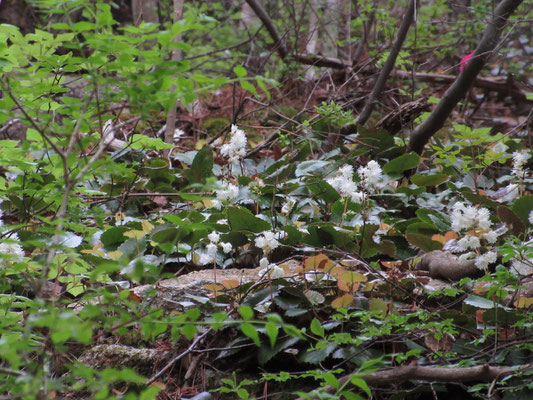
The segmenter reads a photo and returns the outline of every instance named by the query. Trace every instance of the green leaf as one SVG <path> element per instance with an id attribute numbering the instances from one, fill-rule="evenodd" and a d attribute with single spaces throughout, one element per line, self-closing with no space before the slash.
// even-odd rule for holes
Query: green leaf
<path id="1" fill-rule="evenodd" d="M 210 147 L 206 146 L 199 151 L 197 153 L 192 162 L 191 168 L 184 171 L 184 175 L 190 183 L 201 183 L 205 182 L 206 178 L 212 175 L 213 162 L 212 151 Z"/>
<path id="2" fill-rule="evenodd" d="M 273 322 L 268 322 L 265 327 L 266 329 L 267 334 L 270 340 L 271 349 L 275 347 L 276 341 L 278 335 L 279 329 Z"/>
<path id="3" fill-rule="evenodd" d="M 361 389 L 370 397 L 371 397 L 371 391 L 367 383 L 362 379 L 356 376 L 352 376 L 350 379 L 350 382 L 354 385 Z"/>
<path id="4" fill-rule="evenodd" d="M 411 153 L 404 154 L 390 161 L 384 165 L 383 170 L 386 174 L 391 174 L 395 173 L 398 174 L 406 170 L 412 169 L 418 166 L 420 162 L 420 156 L 413 152 L 409 152 Z"/>
<path id="5" fill-rule="evenodd" d="M 533 195 L 528 195 L 530 196 L 525 196 L 515 200 L 511 208 L 514 213 L 526 224 L 528 224 L 529 215 L 533 209 Z"/>
<path id="6" fill-rule="evenodd" d="M 233 231 L 250 231 L 256 233 L 260 233 L 271 229 L 271 225 L 266 221 L 256 217 L 249 210 L 245 208 L 233 207 L 228 207 L 226 211 L 228 221 L 230 226 Z"/>
<path id="7" fill-rule="evenodd" d="M 128 228 L 121 226 L 113 227 L 109 229 L 102 234 L 100 239 L 105 246 L 115 245 L 124 242 L 127 238 L 122 234 L 128 230 Z"/>
<path id="8" fill-rule="evenodd" d="M 256 89 L 250 82 L 246 81 L 241 81 L 240 84 L 242 88 L 252 93 L 256 98 L 260 99 L 260 97 Z"/>
<path id="9" fill-rule="evenodd" d="M 130 146 L 132 149 L 141 150 L 147 149 L 154 150 L 172 149 L 175 146 L 173 144 L 165 143 L 161 139 L 157 138 L 151 138 L 147 136 L 139 134 L 134 134 L 131 138 L 131 142 Z"/>
<path id="10" fill-rule="evenodd" d="M 245 68 L 239 65 L 238 65 L 233 68 L 233 71 L 237 77 L 241 78 L 246 76 L 247 74 L 247 72 Z"/>
<path id="11" fill-rule="evenodd" d="M 324 336 L 324 329 L 318 319 L 314 318 L 312 321 L 310 326 L 311 332 L 318 336 L 323 338 Z"/>
<path id="12" fill-rule="evenodd" d="M 407 233 L 405 236 L 408 242 L 426 252 L 437 250 L 441 250 L 443 245 L 439 242 L 433 240 L 428 236 L 416 233 Z"/>
<path id="13" fill-rule="evenodd" d="M 501 221 L 506 223 L 508 228 L 509 228 L 513 235 L 518 236 L 526 231 L 526 226 L 518 216 L 510 209 L 504 205 L 500 205 L 497 210 L 497 214 Z"/>
<path id="14" fill-rule="evenodd" d="M 248 320 L 254 317 L 254 313 L 251 307 L 247 306 L 241 306 L 238 311 L 244 320 Z"/>
<path id="15" fill-rule="evenodd" d="M 416 174 L 411 177 L 411 182 L 420 187 L 427 186 L 436 186 L 449 180 L 449 176 L 445 174 L 425 175 Z"/>
<path id="16" fill-rule="evenodd" d="M 261 344 L 259 339 L 259 335 L 255 327 L 250 323 L 246 322 L 242 324 L 240 328 L 243 333 L 248 337 L 253 340 L 256 345 L 256 346 L 260 347 Z"/>
<path id="17" fill-rule="evenodd" d="M 332 372 L 327 372 L 323 374 L 322 377 L 327 384 L 336 389 L 338 389 L 340 385 L 338 380 L 334 375 Z"/>
<path id="18" fill-rule="evenodd" d="M 342 391 L 340 394 L 347 400 L 365 400 L 361 396 L 355 393 L 348 391 Z"/>

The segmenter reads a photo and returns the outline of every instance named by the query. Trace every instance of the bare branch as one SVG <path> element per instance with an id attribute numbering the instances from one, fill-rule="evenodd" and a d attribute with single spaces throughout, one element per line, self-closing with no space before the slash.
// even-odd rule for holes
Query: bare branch
<path id="1" fill-rule="evenodd" d="M 494 11 L 492 18 L 487 27 L 482 38 L 467 65 L 457 78 L 452 85 L 444 94 L 440 101 L 427 119 L 412 132 L 407 151 L 414 151 L 420 154 L 423 152 L 424 147 L 433 135 L 443 126 L 445 121 L 460 100 L 465 96 L 488 59 L 492 54 L 497 46 L 498 40 L 506 24 L 509 17 L 523 1 L 521 0 L 502 0 Z"/>

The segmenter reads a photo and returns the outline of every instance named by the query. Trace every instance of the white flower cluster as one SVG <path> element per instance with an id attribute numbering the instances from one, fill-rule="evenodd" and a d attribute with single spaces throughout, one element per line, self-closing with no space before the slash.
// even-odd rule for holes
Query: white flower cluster
<path id="1" fill-rule="evenodd" d="M 0 255 L 3 255 L 0 259 L 0 267 L 4 267 L 13 262 L 17 263 L 22 261 L 25 255 L 24 251 L 22 247 L 19 243 L 10 243 L 2 242 L 0 245 Z M 20 241 L 17 233 L 12 233 L 5 237 L 11 241 Z M 3 213 L 0 209 L 0 227 L 3 227 Z"/>
<path id="2" fill-rule="evenodd" d="M 231 132 L 232 136 L 228 144 L 224 144 L 221 148 L 220 154 L 225 157 L 232 163 L 237 163 L 245 156 L 246 152 L 245 148 L 246 148 L 247 141 L 246 134 L 235 125 L 231 125 Z"/>
<path id="3" fill-rule="evenodd" d="M 212 207 L 218 210 L 222 209 L 222 201 L 227 201 L 231 203 L 236 199 L 239 194 L 239 186 L 236 185 L 229 182 L 223 181 L 221 189 L 215 190 L 216 195 L 216 199 L 211 201 Z"/>
<path id="4" fill-rule="evenodd" d="M 517 151 L 513 153 L 513 167 L 511 173 L 513 175 L 521 179 L 525 178 L 529 171 L 528 169 L 523 167 L 526 165 L 528 158 L 530 157 L 524 152 L 519 152 Z"/>
<path id="5" fill-rule="evenodd" d="M 327 179 L 327 182 L 343 197 L 350 197 L 351 200 L 356 203 L 361 203 L 364 198 L 364 193 L 358 190 L 357 184 L 353 180 L 354 171 L 352 165 L 345 165 L 340 168 L 333 178 Z M 372 160 L 366 166 L 362 166 L 358 168 L 357 172 L 361 180 L 361 183 L 365 190 L 370 191 L 381 189 L 384 185 L 384 179 L 382 169 L 376 161 Z"/>
<path id="6" fill-rule="evenodd" d="M 485 230 L 491 228 L 490 214 L 489 210 L 485 208 L 481 208 L 477 209 L 473 206 L 467 206 L 461 202 L 456 202 L 451 214 L 452 228 L 454 231 L 458 232 L 462 230 L 478 227 Z"/>
<path id="7" fill-rule="evenodd" d="M 258 236 L 255 240 L 255 245 L 263 250 L 264 254 L 269 254 L 273 250 L 278 247 L 280 243 L 276 238 L 276 234 L 271 231 L 264 231 L 261 236 Z"/>
<path id="8" fill-rule="evenodd" d="M 482 245 L 481 240 L 485 241 L 489 244 L 495 244 L 501 231 L 491 229 L 490 213 L 488 209 L 484 208 L 476 208 L 470 205 L 466 205 L 461 202 L 455 202 L 451 215 L 452 229 L 456 232 L 460 232 L 464 230 L 468 230 L 463 237 L 458 240 L 454 239 L 450 240 L 445 244 L 444 249 L 454 252 L 466 252 L 459 257 L 459 260 L 468 260 L 475 257 L 475 265 L 480 269 L 485 269 L 491 264 L 497 262 L 497 253 L 493 251 L 488 251 L 483 254 L 479 255 L 479 250 Z"/>
<path id="9" fill-rule="evenodd" d="M 221 242 L 220 239 L 220 234 L 214 231 L 207 236 L 210 242 L 206 247 L 206 252 L 200 255 L 199 265 L 205 265 L 211 263 L 215 261 L 218 248 L 218 246 L 222 247 L 223 252 L 227 254 L 233 250 L 231 243 Z"/>
<path id="10" fill-rule="evenodd" d="M 284 270 L 276 264 L 270 263 L 266 257 L 263 257 L 259 262 L 261 268 L 258 273 L 260 277 L 268 277 L 268 279 L 278 279 L 284 277 Z"/>
<path id="11" fill-rule="evenodd" d="M 377 189 L 381 189 L 384 185 L 384 179 L 382 169 L 376 161 L 371 160 L 364 166 L 359 167 L 357 171 L 365 188 L 369 189 L 372 188 Z"/>

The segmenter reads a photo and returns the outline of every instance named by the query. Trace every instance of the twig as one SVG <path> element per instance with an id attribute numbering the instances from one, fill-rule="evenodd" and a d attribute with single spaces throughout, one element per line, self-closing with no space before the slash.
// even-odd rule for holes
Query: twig
<path id="1" fill-rule="evenodd" d="M 192 343 L 186 350 L 175 357 L 170 361 L 159 371 L 145 382 L 145 385 L 148 386 L 151 384 L 170 368 L 178 361 L 185 356 L 193 351 L 200 341 L 208 335 L 212 330 L 212 328 L 210 328 L 202 334 L 196 337 Z"/>

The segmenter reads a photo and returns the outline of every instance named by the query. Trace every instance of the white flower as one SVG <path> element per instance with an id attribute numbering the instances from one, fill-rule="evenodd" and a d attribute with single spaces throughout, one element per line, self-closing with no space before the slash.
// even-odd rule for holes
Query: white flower
<path id="1" fill-rule="evenodd" d="M 206 247 L 207 254 L 212 257 L 214 258 L 216 256 L 217 250 L 217 245 L 213 243 L 209 243 Z"/>
<path id="2" fill-rule="evenodd" d="M 260 261 L 260 266 L 261 268 L 258 273 L 260 277 L 267 277 L 270 279 L 278 279 L 284 277 L 284 270 L 280 267 L 275 264 L 271 264 L 269 263 L 267 258 L 263 257 Z"/>
<path id="3" fill-rule="evenodd" d="M 491 224 L 490 217 L 490 213 L 488 209 L 483 207 L 477 210 L 477 214 L 476 218 L 477 226 L 481 228 L 482 229 L 489 229 L 492 223 Z"/>
<path id="4" fill-rule="evenodd" d="M 340 168 L 333 178 L 327 179 L 326 182 L 332 186 L 342 197 L 346 197 L 350 196 L 357 190 L 357 186 L 353 179 L 353 167 L 350 165 L 345 165 Z"/>
<path id="5" fill-rule="evenodd" d="M 367 163 L 366 167 L 360 166 L 357 171 L 365 187 L 370 188 L 368 187 L 380 188 L 384 186 L 383 179 L 384 181 L 383 173 L 381 168 L 377 162 L 372 160 Z"/>
<path id="6" fill-rule="evenodd" d="M 182 130 L 178 128 L 174 131 L 173 139 L 174 141 L 178 141 L 181 137 L 185 135 L 185 132 Z"/>
<path id="7" fill-rule="evenodd" d="M 529 223 L 532 224 L 533 224 L 533 212 L 532 210 L 529 214 L 528 219 Z"/>
<path id="8" fill-rule="evenodd" d="M 219 244 L 223 247 L 222 248 L 224 253 L 230 253 L 233 249 L 231 243 L 230 243 L 223 242 Z"/>
<path id="9" fill-rule="evenodd" d="M 236 126 L 232 124 L 231 130 L 232 136 L 230 140 L 229 144 L 224 144 L 221 148 L 220 154 L 228 158 L 231 163 L 237 163 L 245 156 L 246 152 L 245 148 L 247 143 L 247 139 L 245 133 Z"/>
<path id="10" fill-rule="evenodd" d="M 262 236 L 257 237 L 255 240 L 255 245 L 263 250 L 264 253 L 267 254 L 272 250 L 278 247 L 280 243 L 276 240 L 274 232 L 268 231 L 262 232 Z"/>
<path id="11" fill-rule="evenodd" d="M 463 262 L 471 260 L 475 255 L 475 253 L 473 252 L 469 252 L 461 255 L 457 258 L 459 262 Z"/>
<path id="12" fill-rule="evenodd" d="M 293 200 L 295 199 L 289 198 L 284 204 L 281 209 L 281 213 L 285 214 L 289 214 L 292 210 L 297 201 Z"/>
<path id="13" fill-rule="evenodd" d="M 23 249 L 21 245 L 17 243 L 8 243 L 4 242 L 0 244 L 0 254 L 9 257 L 5 257 L 0 258 L 0 266 L 6 266 L 7 261 L 20 262 L 22 261 L 25 254 Z M 18 234 L 14 233 L 10 235 L 9 239 L 18 241 L 19 239 Z"/>
<path id="14" fill-rule="evenodd" d="M 364 193 L 362 192 L 353 192 L 350 197 L 351 197 L 351 201 L 355 203 L 362 203 L 364 199 Z"/>
<path id="15" fill-rule="evenodd" d="M 238 186 L 228 182 L 223 182 L 222 187 L 222 189 L 218 190 L 216 190 L 216 195 L 218 200 L 221 201 L 225 201 L 232 202 L 239 194 L 239 188 Z"/>
<path id="16" fill-rule="evenodd" d="M 465 251 L 470 249 L 474 250 L 480 247 L 480 240 L 477 236 L 466 235 L 466 236 L 462 238 L 457 242 L 457 246 L 462 250 Z"/>
<path id="17" fill-rule="evenodd" d="M 490 213 L 488 209 L 484 208 L 477 209 L 473 206 L 465 206 L 465 204 L 461 202 L 455 202 L 453 210 L 451 214 L 452 229 L 456 232 L 458 232 L 464 229 L 469 229 L 474 227 L 478 227 L 482 229 L 489 229 L 492 224 L 490 220 Z"/>
<path id="18" fill-rule="evenodd" d="M 213 262 L 214 261 L 214 257 L 206 253 L 202 253 L 198 262 L 199 265 L 206 265 Z"/>
<path id="19" fill-rule="evenodd" d="M 211 207 L 217 209 L 217 210 L 221 210 L 222 206 L 222 202 L 220 200 L 214 199 L 212 200 L 211 201 Z"/>
<path id="20" fill-rule="evenodd" d="M 494 264 L 497 260 L 497 253 L 492 251 L 489 251 L 484 254 L 477 257 L 475 261 L 475 264 L 477 268 L 482 270 L 486 270 L 489 264 Z"/>
<path id="21" fill-rule="evenodd" d="M 208 239 L 213 243 L 218 243 L 220 240 L 220 236 L 217 232 L 213 231 L 208 235 Z"/>
<path id="22" fill-rule="evenodd" d="M 494 231 L 491 230 L 487 232 L 482 234 L 481 237 L 481 238 L 485 240 L 489 243 L 492 244 L 496 242 L 498 237 L 498 233 Z"/>
<path id="23" fill-rule="evenodd" d="M 528 168 L 524 169 L 525 164 L 526 164 L 529 157 L 526 153 L 517 151 L 513 153 L 513 167 L 511 173 L 511 174 L 516 176 L 519 178 L 524 178 L 527 173 L 528 173 Z"/>

